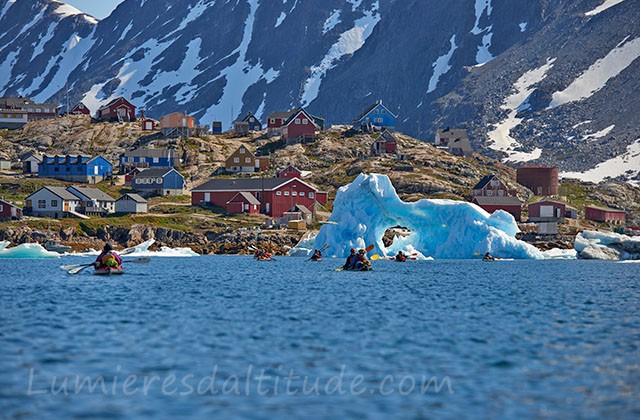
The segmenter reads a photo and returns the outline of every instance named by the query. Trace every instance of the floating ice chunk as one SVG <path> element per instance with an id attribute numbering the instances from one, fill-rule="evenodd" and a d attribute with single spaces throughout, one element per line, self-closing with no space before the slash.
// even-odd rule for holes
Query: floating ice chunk
<path id="1" fill-rule="evenodd" d="M 515 238 L 519 230 L 513 217 L 502 210 L 490 214 L 472 203 L 450 200 L 429 200 L 425 199 L 410 203 L 400 200 L 389 178 L 378 174 L 360 174 L 352 183 L 339 189 L 330 220 L 337 224 L 324 224 L 315 239 L 315 244 L 327 244 L 326 256 L 346 256 L 351 247 L 364 248 L 373 243 L 375 253 L 385 256 L 392 256 L 391 251 L 411 245 L 420 254 L 437 258 L 473 258 L 488 252 L 497 257 L 544 259 L 543 253 L 531 245 Z M 398 239 L 388 248 L 381 242 L 385 231 L 395 226 L 404 226 L 412 233 L 403 239 Z M 298 255 L 295 248 L 290 255 Z"/>
<path id="2" fill-rule="evenodd" d="M 48 251 L 39 244 L 33 243 L 22 244 L 11 248 L 7 248 L 10 242 L 6 241 L 0 241 L 0 258 L 22 258 L 26 259 L 37 258 L 58 258 L 60 254 Z"/>
<path id="3" fill-rule="evenodd" d="M 640 259 L 640 237 L 632 237 L 611 232 L 589 231 L 582 231 L 575 237 L 574 247 L 580 258 L 587 259 L 614 260 L 633 260 Z"/>

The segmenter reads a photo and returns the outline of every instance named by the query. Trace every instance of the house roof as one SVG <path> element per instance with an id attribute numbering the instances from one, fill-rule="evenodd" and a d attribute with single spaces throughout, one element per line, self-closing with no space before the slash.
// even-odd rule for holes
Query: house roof
<path id="1" fill-rule="evenodd" d="M 192 191 L 263 191 L 261 190 L 272 191 L 290 182 L 297 181 L 317 191 L 315 187 L 297 178 L 255 178 L 239 179 L 213 179 L 206 182 L 193 189 Z"/>
<path id="2" fill-rule="evenodd" d="M 246 122 L 248 123 L 250 118 L 252 117 L 255 118 L 256 121 L 259 122 L 258 118 L 256 117 L 255 116 L 252 112 L 248 112 L 247 115 L 240 121 Z"/>
<path id="3" fill-rule="evenodd" d="M 99 108 L 99 110 L 101 110 L 107 108 L 111 106 L 120 100 L 122 100 L 126 102 L 128 104 L 134 107 L 136 106 L 132 104 L 127 100 L 127 99 L 121 96 L 112 100 L 105 105 Z"/>
<path id="4" fill-rule="evenodd" d="M 129 197 L 132 200 L 138 203 L 147 203 L 148 201 L 139 195 L 134 193 L 126 193 L 115 201 L 119 201 L 125 198 L 125 197 Z"/>
<path id="5" fill-rule="evenodd" d="M 0 107 L 6 106 L 11 108 L 24 109 L 25 106 L 45 106 L 50 108 L 52 107 L 55 109 L 61 107 L 57 104 L 53 103 L 39 103 L 35 102 L 29 98 L 25 97 L 2 97 L 0 100 Z"/>
<path id="6" fill-rule="evenodd" d="M 138 174 L 134 175 L 135 178 L 142 177 L 163 177 L 170 172 L 176 170 L 173 168 L 151 168 L 143 171 Z M 178 174 L 180 173 L 176 171 Z"/>
<path id="7" fill-rule="evenodd" d="M 452 138 L 468 138 L 468 134 L 466 129 L 456 129 L 444 128 L 446 129 L 441 129 L 437 130 L 437 134 L 442 138 L 443 137 L 451 139 Z"/>
<path id="8" fill-rule="evenodd" d="M 534 205 L 546 203 L 551 203 L 555 204 L 562 205 L 566 206 L 566 203 L 561 202 L 553 200 L 545 199 L 535 202 L 531 203 L 530 202 L 529 206 Z"/>
<path id="9" fill-rule="evenodd" d="M 496 175 L 495 174 L 491 174 L 483 177 L 472 189 L 475 190 L 483 189 Z"/>
<path id="10" fill-rule="evenodd" d="M 231 203 L 238 202 L 238 197 L 242 198 L 250 204 L 255 205 L 260 205 L 260 201 L 253 195 L 251 193 L 242 191 L 242 192 L 237 193 L 234 197 L 227 202 L 227 203 Z"/>
<path id="11" fill-rule="evenodd" d="M 588 205 L 584 207 L 586 208 L 590 208 L 604 211 L 611 212 L 626 213 L 626 211 L 625 210 L 609 208 L 610 207 L 598 206 L 592 205 Z"/>
<path id="12" fill-rule="evenodd" d="M 16 209 L 21 209 L 21 208 L 12 203 L 7 201 L 3 199 L 0 199 L 0 203 L 2 203 L 11 207 L 18 208 Z"/>
<path id="13" fill-rule="evenodd" d="M 63 187 L 46 186 L 42 188 L 45 189 L 49 191 L 64 200 L 72 200 L 76 201 L 80 199 L 79 198 L 64 187 Z"/>
<path id="14" fill-rule="evenodd" d="M 293 111 L 287 120 L 283 122 L 283 126 L 286 126 L 290 124 L 300 113 L 304 113 L 304 115 L 306 115 L 308 120 L 312 122 L 317 129 L 320 129 L 320 127 L 316 121 L 316 118 L 311 115 L 303 108 L 300 108 Z"/>
<path id="15" fill-rule="evenodd" d="M 515 206 L 521 206 L 522 202 L 516 197 L 512 196 L 477 196 L 472 200 L 478 203 L 476 204 L 483 205 L 492 205 Z"/>
<path id="16" fill-rule="evenodd" d="M 88 198 L 93 199 L 100 201 L 105 201 L 112 202 L 116 200 L 110 196 L 99 189 L 90 187 L 83 187 L 73 186 L 68 188 L 73 195 L 73 190 L 77 191 L 81 194 Z"/>
<path id="17" fill-rule="evenodd" d="M 314 214 L 305 206 L 300 204 L 296 204 L 295 207 L 303 213 L 306 214 Z"/>
<path id="18" fill-rule="evenodd" d="M 274 112 L 270 114 L 268 118 L 271 119 L 283 119 L 285 120 L 289 118 L 296 110 L 291 110 L 293 111 L 279 112 Z"/>
<path id="19" fill-rule="evenodd" d="M 160 158 L 164 158 L 173 157 L 174 151 L 173 149 L 168 149 L 142 148 L 136 149 L 128 150 L 121 154 L 121 156 L 126 157 L 141 157 Z"/>
<path id="20" fill-rule="evenodd" d="M 384 105 L 383 106 L 382 100 L 378 100 L 373 104 L 371 105 L 354 120 L 358 121 L 362 119 L 367 115 L 375 108 L 380 105 L 385 109 L 387 110 L 387 112 L 394 117 L 398 117 L 392 112 Z"/>

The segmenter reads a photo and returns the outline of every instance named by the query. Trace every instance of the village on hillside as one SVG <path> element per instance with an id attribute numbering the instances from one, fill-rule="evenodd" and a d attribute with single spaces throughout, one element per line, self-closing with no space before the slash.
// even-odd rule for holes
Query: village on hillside
<path id="1" fill-rule="evenodd" d="M 380 99 L 370 105 L 348 125 L 325 127 L 325 121 L 302 108 L 271 113 L 264 123 L 250 111 L 225 132 L 220 121 L 214 121 L 211 126 L 198 124 L 195 117 L 176 112 L 152 120 L 125 98 L 119 97 L 99 108 L 95 115 L 81 102 L 62 115 L 56 104 L 38 104 L 27 98 L 0 98 L 0 126 L 6 138 L 35 124 L 59 122 L 69 118 L 81 118 L 85 127 L 103 123 L 101 130 L 135 126 L 134 140 L 115 157 L 113 145 L 105 146 L 103 153 L 86 154 L 88 139 L 71 145 L 55 145 L 55 138 L 28 148 L 15 144 L 12 154 L 7 149 L 0 151 L 0 173 L 3 178 L 0 191 L 0 221 L 41 218 L 86 220 L 98 217 L 108 223 L 124 215 L 144 215 L 154 208 L 160 213 L 195 214 L 204 210 L 223 217 L 244 216 L 249 225 L 304 231 L 323 222 L 329 214 L 336 189 L 362 171 L 377 170 L 398 180 L 396 188 L 413 198 L 453 198 L 471 201 L 490 213 L 500 209 L 510 213 L 525 231 L 542 236 L 580 230 L 581 225 L 637 234 L 637 214 L 583 197 L 571 187 L 561 186 L 558 167 L 522 165 L 513 170 L 474 152 L 466 130 L 458 128 L 439 128 L 432 142 L 424 145 L 395 131 L 396 116 Z M 329 139 L 358 145 L 333 158 L 328 156 L 341 152 L 336 148 L 322 144 Z M 448 165 L 447 176 L 434 176 L 425 183 L 420 174 L 433 174 L 432 165 Z M 457 194 L 442 195 L 439 179 L 458 185 Z M 208 161 L 215 147 L 222 160 L 215 165 Z M 468 166 L 473 162 L 473 170 L 466 174 L 454 165 Z M 337 169 L 348 156 L 353 168 Z M 317 146 L 314 156 L 305 155 L 305 148 Z M 220 146 L 212 147 L 204 138 L 216 138 Z M 421 160 L 425 151 L 436 164 Z"/>

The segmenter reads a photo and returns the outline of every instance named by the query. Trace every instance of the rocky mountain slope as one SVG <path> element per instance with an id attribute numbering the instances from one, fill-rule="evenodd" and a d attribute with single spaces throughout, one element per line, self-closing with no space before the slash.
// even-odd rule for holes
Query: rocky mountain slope
<path id="1" fill-rule="evenodd" d="M 491 0 L 429 1 L 362 0 L 284 0 L 280 2 L 201 0 L 126 0 L 107 18 L 99 22 L 55 0 L 0 0 L 0 94 L 30 96 L 40 101 L 75 102 L 82 99 L 93 109 L 117 95 L 127 96 L 153 116 L 179 110 L 195 114 L 204 125 L 221 119 L 227 128 L 232 120 L 250 110 L 263 118 L 273 111 L 303 105 L 333 123 L 348 122 L 370 103 L 381 97 L 398 116 L 398 129 L 421 139 L 431 139 L 436 128 L 450 126 L 469 128 L 475 148 L 508 162 L 527 161 L 558 164 L 566 176 L 598 181 L 608 176 L 635 180 L 640 170 L 640 128 L 637 121 L 640 44 L 640 2 L 633 0 L 577 0 L 495 2 Z"/>

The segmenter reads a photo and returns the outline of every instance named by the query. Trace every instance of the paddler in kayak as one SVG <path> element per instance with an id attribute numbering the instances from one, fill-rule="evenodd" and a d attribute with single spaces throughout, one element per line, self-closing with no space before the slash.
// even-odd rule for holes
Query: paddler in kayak
<path id="1" fill-rule="evenodd" d="M 272 254 L 264 250 L 259 250 L 254 254 L 254 258 L 258 260 L 271 260 Z"/>
<path id="2" fill-rule="evenodd" d="M 395 261 L 398 262 L 405 262 L 407 261 L 407 257 L 404 255 L 402 251 L 398 251 L 398 252 L 395 257 Z"/>
<path id="3" fill-rule="evenodd" d="M 495 259 L 488 251 L 482 258 L 483 261 L 494 261 Z"/>
<path id="4" fill-rule="evenodd" d="M 314 261 L 318 261 L 322 260 L 322 253 L 320 250 L 316 249 L 313 254 L 310 258 L 310 260 Z"/>
<path id="5" fill-rule="evenodd" d="M 93 264 L 96 270 L 115 269 L 121 269 L 122 261 L 121 257 L 113 250 L 113 245 L 110 243 L 106 243 L 100 255 L 98 256 Z"/>
<path id="6" fill-rule="evenodd" d="M 351 247 L 349 256 L 348 256 L 346 261 L 342 268 L 344 270 L 350 270 L 354 269 L 356 265 L 356 260 L 357 258 L 356 249 Z"/>
<path id="7" fill-rule="evenodd" d="M 357 254 L 356 259 L 355 270 L 359 270 L 363 271 L 368 270 L 370 269 L 371 265 L 370 261 L 368 260 L 366 256 L 366 252 L 364 249 L 360 249 Z"/>

